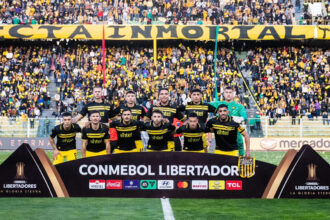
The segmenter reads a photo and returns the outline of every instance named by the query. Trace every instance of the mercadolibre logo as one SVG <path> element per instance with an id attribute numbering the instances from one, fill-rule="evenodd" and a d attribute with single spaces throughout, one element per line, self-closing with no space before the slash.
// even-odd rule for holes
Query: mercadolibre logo
<path id="1" fill-rule="evenodd" d="M 313 148 L 319 149 L 326 148 L 330 148 L 330 140 L 321 138 L 322 139 L 303 140 L 305 139 L 299 140 L 281 140 L 279 143 L 279 147 L 282 148 L 300 148 L 304 145 L 308 144 L 309 145 Z"/>

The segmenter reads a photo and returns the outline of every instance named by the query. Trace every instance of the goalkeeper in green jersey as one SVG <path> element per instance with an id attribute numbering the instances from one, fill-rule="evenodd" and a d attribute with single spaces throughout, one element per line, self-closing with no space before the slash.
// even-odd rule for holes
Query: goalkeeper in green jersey
<path id="1" fill-rule="evenodd" d="M 228 106 L 229 116 L 231 116 L 235 122 L 240 123 L 247 120 L 247 115 L 245 107 L 235 101 L 234 100 L 233 88 L 229 86 L 224 89 L 224 95 L 225 101 L 219 101 L 211 102 L 210 104 L 214 106 L 216 109 L 221 104 L 225 104 Z M 240 156 L 244 156 L 245 155 L 244 148 L 244 144 L 242 136 L 239 132 L 237 135 L 237 142 Z"/>

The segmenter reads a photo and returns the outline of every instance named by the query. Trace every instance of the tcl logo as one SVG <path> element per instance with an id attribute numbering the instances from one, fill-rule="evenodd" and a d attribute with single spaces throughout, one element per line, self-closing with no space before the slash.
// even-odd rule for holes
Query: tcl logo
<path id="1" fill-rule="evenodd" d="M 106 189 L 122 189 L 122 180 L 107 180 L 106 185 Z"/>
<path id="2" fill-rule="evenodd" d="M 242 181 L 226 181 L 226 190 L 242 190 Z"/>

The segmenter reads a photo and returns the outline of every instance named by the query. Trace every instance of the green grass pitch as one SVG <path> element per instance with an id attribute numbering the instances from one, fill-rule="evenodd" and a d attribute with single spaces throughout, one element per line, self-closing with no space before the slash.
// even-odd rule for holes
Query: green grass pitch
<path id="1" fill-rule="evenodd" d="M 120 198 L 22 198 L 0 198 L 0 219 L 45 219 L 49 220 L 66 219 L 135 219 L 164 219 L 161 202 L 160 199 L 144 199 L 138 198 L 134 199 Z M 274 219 L 284 220 L 288 219 L 301 220 L 307 220 L 311 219 L 322 220 L 330 219 L 330 200 L 285 199 L 274 200 L 252 199 L 170 199 L 170 201 L 175 219 L 187 219 L 191 220 L 198 219 L 212 219 L 229 220 L 242 219 L 246 220 L 253 219 L 259 220 Z M 286 152 L 252 152 L 257 160 L 264 161 L 278 165 Z M 0 165 L 12 152 L 7 151 L 0 151 Z M 319 154 L 328 162 L 330 162 L 330 152 L 324 153 Z M 47 151 L 47 155 L 51 158 L 52 152 Z"/>

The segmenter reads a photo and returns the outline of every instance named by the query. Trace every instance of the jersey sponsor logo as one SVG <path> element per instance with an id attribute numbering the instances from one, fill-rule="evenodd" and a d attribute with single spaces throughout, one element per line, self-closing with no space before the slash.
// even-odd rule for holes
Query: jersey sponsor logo
<path id="1" fill-rule="evenodd" d="M 189 189 L 190 187 L 190 182 L 188 181 L 176 181 L 175 186 L 177 189 Z"/>
<path id="2" fill-rule="evenodd" d="M 210 180 L 209 183 L 209 189 L 212 190 L 225 190 L 225 181 L 223 180 Z"/>
<path id="3" fill-rule="evenodd" d="M 134 190 L 139 189 L 140 189 L 140 181 L 138 180 L 124 180 L 124 189 Z"/>
<path id="4" fill-rule="evenodd" d="M 158 189 L 167 190 L 174 189 L 174 181 L 172 180 L 158 180 Z"/>
<path id="5" fill-rule="evenodd" d="M 156 180 L 141 180 L 140 183 L 140 188 L 143 190 L 152 190 L 157 189 L 157 187 Z"/>
<path id="6" fill-rule="evenodd" d="M 122 189 L 123 187 L 123 185 L 122 180 L 107 180 L 106 183 L 106 189 Z"/>
<path id="7" fill-rule="evenodd" d="M 242 190 L 242 181 L 226 181 L 226 190 Z"/>
<path id="8" fill-rule="evenodd" d="M 206 180 L 192 180 L 192 182 L 191 186 L 192 190 L 207 190 L 208 188 L 208 181 Z"/>
<path id="9" fill-rule="evenodd" d="M 106 187 L 105 180 L 89 180 L 89 189 L 105 189 Z"/>

